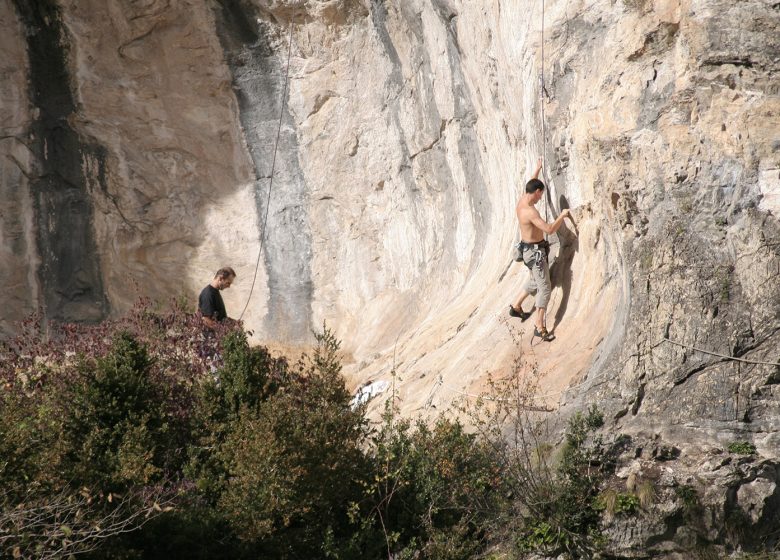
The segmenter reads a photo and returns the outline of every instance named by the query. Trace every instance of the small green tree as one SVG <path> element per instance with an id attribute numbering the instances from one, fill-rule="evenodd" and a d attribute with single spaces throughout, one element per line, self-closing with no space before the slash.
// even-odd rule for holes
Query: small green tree
<path id="1" fill-rule="evenodd" d="M 421 420 L 414 422 L 398 417 L 389 402 L 380 428 L 373 439 L 374 482 L 370 488 L 370 495 L 374 505 L 370 513 L 383 536 L 385 555 L 401 558 L 464 559 L 476 557 L 487 548 L 501 510 L 504 494 L 502 466 L 498 456 L 488 442 L 472 433 L 468 433 L 459 421 L 440 417 L 430 426 Z"/>
<path id="2" fill-rule="evenodd" d="M 289 376 L 285 385 L 254 407 L 247 403 L 243 403 L 218 455 L 228 473 L 218 506 L 241 539 L 256 542 L 267 556 L 278 558 L 319 557 L 362 557 L 352 538 L 356 526 L 349 514 L 351 506 L 360 500 L 369 470 L 362 448 L 365 441 L 366 428 L 363 413 L 350 407 L 350 395 L 340 374 L 338 342 L 327 329 L 317 337 L 318 345 L 310 362 L 301 364 L 296 375 Z"/>
<path id="3" fill-rule="evenodd" d="M 185 469 L 185 474 L 196 481 L 199 492 L 213 505 L 224 490 L 225 483 L 229 476 L 229 471 L 224 461 L 225 455 L 221 451 L 224 443 L 234 429 L 239 418 L 254 411 L 281 387 L 286 386 L 292 378 L 285 358 L 273 358 L 265 347 L 250 347 L 245 331 L 230 331 L 221 339 L 220 347 L 221 367 L 200 381 L 193 407 L 193 431 L 189 449 L 190 462 Z"/>
<path id="4" fill-rule="evenodd" d="M 109 353 L 93 361 L 86 359 L 82 360 L 80 377 L 65 394 L 60 404 L 63 420 L 62 437 L 66 451 L 61 464 L 69 478 L 77 484 L 107 492 L 121 492 L 131 486 L 148 484 L 158 479 L 164 470 L 161 461 L 162 451 L 167 447 L 166 436 L 168 428 L 163 412 L 165 408 L 162 395 L 149 376 L 151 362 L 145 349 L 129 333 L 121 332 L 116 335 Z"/>
<path id="5" fill-rule="evenodd" d="M 158 478 L 163 464 L 155 450 L 166 447 L 166 430 L 158 391 L 148 375 L 151 362 L 142 346 L 126 333 L 115 336 L 110 352 L 101 357 L 75 359 L 52 368 L 49 376 L 33 386 L 26 382 L 29 366 L 22 364 L 17 382 L 8 384 L 0 399 L 0 480 L 0 548 L 10 557 L 58 558 L 91 550 L 115 536 L 136 528 L 168 507 L 167 495 L 162 487 L 145 487 L 150 481 Z"/>
<path id="6" fill-rule="evenodd" d="M 238 414 L 242 407 L 254 408 L 271 395 L 286 381 L 287 368 L 286 360 L 274 359 L 265 347 L 250 347 L 247 335 L 244 331 L 233 331 L 224 336 L 221 342 L 223 364 L 217 373 L 215 393 L 222 401 L 221 405 L 228 414 Z"/>
<path id="7" fill-rule="evenodd" d="M 467 410 L 468 415 L 483 438 L 493 446 L 504 474 L 503 481 L 511 498 L 504 523 L 496 526 L 502 533 L 501 541 L 512 544 L 508 553 L 522 555 L 533 552 L 551 555 L 565 554 L 572 558 L 591 557 L 601 541 L 599 530 L 599 514 L 596 499 L 607 468 L 603 446 L 596 434 L 604 419 L 595 406 L 586 413 L 576 413 L 562 431 L 555 423 L 555 419 L 539 397 L 538 375 L 534 367 L 517 360 L 513 373 L 499 382 L 491 381 L 490 391 Z M 558 443 L 561 432 L 564 440 Z"/>

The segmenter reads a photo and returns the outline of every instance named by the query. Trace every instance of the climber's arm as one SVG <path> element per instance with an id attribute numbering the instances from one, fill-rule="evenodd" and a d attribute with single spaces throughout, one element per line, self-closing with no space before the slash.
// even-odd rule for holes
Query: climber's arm
<path id="1" fill-rule="evenodd" d="M 556 218 L 552 224 L 549 224 L 541 218 L 539 212 L 534 209 L 534 214 L 531 219 L 531 223 L 545 233 L 549 235 L 557 232 L 563 222 L 564 218 L 570 215 L 570 211 L 567 209 L 563 210 L 560 215 Z"/>
<path id="2" fill-rule="evenodd" d="M 542 159 L 540 156 L 537 161 L 537 166 L 535 171 L 532 177 L 532 179 L 538 179 L 540 171 L 541 171 L 542 167 Z"/>

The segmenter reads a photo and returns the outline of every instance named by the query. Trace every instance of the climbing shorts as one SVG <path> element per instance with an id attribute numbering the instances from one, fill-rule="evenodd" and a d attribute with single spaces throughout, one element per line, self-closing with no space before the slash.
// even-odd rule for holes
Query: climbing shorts
<path id="1" fill-rule="evenodd" d="M 548 260 L 548 252 L 545 247 L 536 247 L 533 245 L 524 246 L 523 256 L 523 260 L 530 272 L 529 278 L 524 287 L 524 289 L 527 293 L 535 295 L 535 305 L 537 309 L 546 308 L 550 298 L 551 292 L 551 285 Z"/>

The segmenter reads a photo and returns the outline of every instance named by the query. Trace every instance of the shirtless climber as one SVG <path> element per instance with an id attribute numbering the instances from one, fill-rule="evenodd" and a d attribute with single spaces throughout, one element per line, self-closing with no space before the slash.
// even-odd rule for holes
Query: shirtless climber
<path id="1" fill-rule="evenodd" d="M 202 316 L 202 320 L 206 326 L 212 329 L 216 327 L 218 323 L 228 319 L 224 303 L 221 296 L 220 291 L 229 288 L 235 279 L 236 275 L 235 271 L 229 267 L 224 267 L 217 271 L 212 281 L 201 292 L 199 296 L 199 310 Z"/>
<path id="2" fill-rule="evenodd" d="M 538 177 L 542 167 L 542 161 L 540 157 L 535 173 L 526 185 L 524 193 L 518 202 L 516 208 L 521 237 L 520 249 L 523 261 L 530 270 L 529 278 L 514 305 L 510 305 L 509 314 L 524 321 L 530 317 L 531 313 L 522 311 L 522 303 L 529 294 L 535 294 L 536 316 L 534 334 L 544 341 L 552 341 L 555 337 L 547 331 L 545 318 L 546 308 L 550 298 L 551 288 L 548 259 L 549 243 L 543 235 L 556 233 L 571 211 L 564 209 L 551 225 L 543 220 L 535 206 L 543 196 L 545 185 Z"/>

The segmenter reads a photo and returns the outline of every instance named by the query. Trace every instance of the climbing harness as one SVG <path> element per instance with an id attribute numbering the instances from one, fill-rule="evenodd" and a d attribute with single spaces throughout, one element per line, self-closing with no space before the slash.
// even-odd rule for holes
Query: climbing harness
<path id="1" fill-rule="evenodd" d="M 543 240 L 536 243 L 529 243 L 522 241 L 517 245 L 520 255 L 520 260 L 531 270 L 535 266 L 541 270 L 545 259 L 549 256 L 550 244 L 547 240 Z M 532 258 L 527 261 L 524 258 L 525 251 L 530 249 L 534 250 Z"/>
<path id="2" fill-rule="evenodd" d="M 289 30 L 287 63 L 285 79 L 283 88 L 278 126 L 274 147 L 272 161 L 266 204 L 258 251 L 255 269 L 252 282 L 246 303 L 239 317 L 239 321 L 241 320 L 248 307 L 253 291 L 255 285 L 261 257 L 263 244 L 266 234 L 266 230 L 273 182 L 275 169 L 275 165 L 283 119 L 284 111 L 286 105 L 288 84 L 289 80 L 292 43 L 292 37 L 293 23 L 291 19 Z"/>

